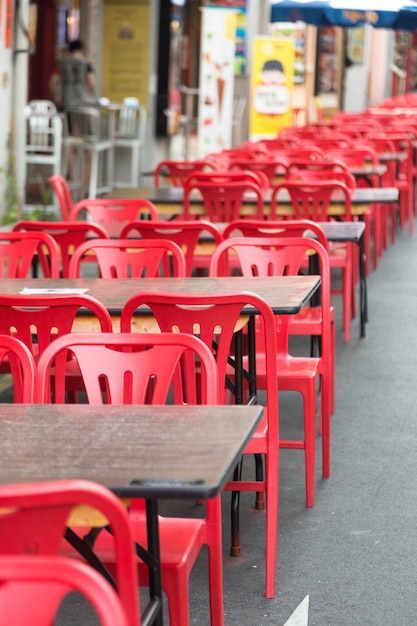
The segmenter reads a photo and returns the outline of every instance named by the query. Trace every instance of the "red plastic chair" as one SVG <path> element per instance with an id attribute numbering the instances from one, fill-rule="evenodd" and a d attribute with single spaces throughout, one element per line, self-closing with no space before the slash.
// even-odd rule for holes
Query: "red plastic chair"
<path id="1" fill-rule="evenodd" d="M 176 243 L 164 239 L 152 240 L 135 240 L 129 239 L 107 240 L 101 239 L 83 243 L 75 250 L 70 262 L 69 271 L 69 278 L 78 278 L 81 274 L 83 261 L 87 259 L 90 264 L 94 254 L 98 269 L 101 278 L 138 278 L 166 276 L 182 277 L 186 275 L 186 267 L 184 255 Z"/>
<path id="2" fill-rule="evenodd" d="M 64 221 L 68 221 L 73 207 L 73 202 L 71 194 L 69 187 L 65 178 L 60 175 L 54 175 L 49 177 L 49 181 L 57 197 L 61 213 L 61 216 Z"/>
<path id="3" fill-rule="evenodd" d="M 125 508 L 121 501 L 105 487 L 85 480 L 67 480 L 38 483 L 0 486 L 0 510 L 8 512 L 0 514 L 0 564 L 3 557 L 23 555 L 36 561 L 39 556 L 41 564 L 43 556 L 57 556 L 74 552 L 66 542 L 72 538 L 68 527 L 72 527 L 70 515 L 75 520 L 78 516 L 76 510 L 79 505 L 90 507 L 100 513 L 112 528 L 115 567 L 114 571 L 118 595 L 122 604 L 127 622 L 131 626 L 136 626 L 140 623 L 137 587 L 137 575 L 134 559 L 132 526 Z M 36 607 L 40 610 L 49 606 L 45 597 L 45 605 L 37 600 Z M 29 606 L 31 612 L 35 613 L 33 606 Z M 32 617 L 28 623 L 36 623 Z M 49 573 L 54 576 L 54 569 Z M 27 556 L 30 549 L 30 557 Z"/>
<path id="4" fill-rule="evenodd" d="M 254 160 L 258 160 L 260 158 L 258 153 L 256 151 L 239 148 L 232 149 L 229 149 L 214 153 L 209 153 L 203 159 L 212 166 L 214 170 L 228 171 L 231 160 L 242 158 Z M 262 148 L 265 152 L 266 156 L 266 149 Z"/>
<path id="5" fill-rule="evenodd" d="M 285 135 L 281 137 L 273 138 L 266 138 L 259 141 L 260 145 L 264 146 L 268 151 L 276 152 L 277 150 L 291 148 L 295 148 L 302 147 L 302 140 L 295 134 L 285 133 Z"/>
<path id="6" fill-rule="evenodd" d="M 161 177 L 169 180 L 171 186 L 178 187 L 182 187 L 189 176 L 197 172 L 214 169 L 214 165 L 207 161 L 202 159 L 200 160 L 189 161 L 179 160 L 164 160 L 159 162 L 156 167 L 154 173 L 154 188 L 160 188 Z"/>
<path id="7" fill-rule="evenodd" d="M 281 189 L 286 190 L 290 196 L 296 219 L 309 219 L 313 221 L 327 221 L 332 219 L 328 212 L 328 208 L 334 193 L 341 193 L 343 197 L 343 214 L 341 218 L 345 221 L 351 221 L 351 194 L 344 182 L 332 181 L 309 181 L 305 183 L 297 181 L 286 181 L 273 188 L 271 199 L 271 215 L 275 217 Z M 342 269 L 342 289 L 332 288 L 332 294 L 341 294 L 343 299 L 343 324 L 345 341 L 350 341 L 350 321 L 355 315 L 354 281 L 353 277 L 354 269 L 354 250 L 352 244 L 348 243 L 344 245 L 339 245 L 329 248 L 330 267 Z"/>
<path id="8" fill-rule="evenodd" d="M 297 181 L 301 182 L 312 181 L 335 181 L 342 182 L 351 192 L 356 189 L 356 178 L 351 174 L 347 168 L 343 169 L 337 167 L 334 169 L 328 168 L 318 169 L 320 168 L 310 169 L 309 168 L 303 169 L 298 167 L 296 171 L 291 170 L 287 173 L 286 180 L 289 181 Z"/>
<path id="9" fill-rule="evenodd" d="M 198 253 L 198 245 L 202 238 L 206 237 L 211 239 L 214 247 L 220 243 L 223 239 L 222 232 L 213 224 L 204 220 L 191 220 L 189 221 L 177 220 L 171 221 L 160 221 L 156 222 L 148 221 L 139 221 L 133 222 L 125 227 L 121 234 L 121 239 L 126 239 L 137 234 L 144 239 L 166 239 L 174 242 L 181 248 L 184 254 L 186 263 L 186 276 L 192 276 L 193 270 L 203 268 L 208 268 L 211 256 Z"/>
<path id="10" fill-rule="evenodd" d="M 294 160 L 306 159 L 311 161 L 322 160 L 326 157 L 324 153 L 318 146 L 308 146 L 306 147 L 299 147 L 293 148 L 279 149 L 275 151 L 270 150 L 271 156 L 281 159 L 283 159 L 289 164 Z"/>
<path id="11" fill-rule="evenodd" d="M 368 144 L 364 140 L 362 144 L 356 144 L 350 147 L 330 148 L 328 154 L 333 158 L 343 160 L 347 167 L 350 168 L 371 166 L 377 168 L 379 164 L 378 156 L 374 149 Z M 371 234 L 373 231 L 374 241 L 374 267 L 376 268 L 378 264 L 378 257 L 382 248 L 382 230 L 381 207 L 371 203 L 368 209 L 363 215 L 363 219 L 366 225 L 365 236 L 366 268 L 367 275 L 370 273 L 371 245 Z M 357 186 L 380 186 L 380 180 L 378 175 L 366 174 L 366 176 L 357 175 Z"/>
<path id="12" fill-rule="evenodd" d="M 233 158 L 230 162 L 229 167 L 232 172 L 234 169 L 254 172 L 259 174 L 259 172 L 264 173 L 266 180 L 266 188 L 273 186 L 273 184 L 277 182 L 277 178 L 284 176 L 287 170 L 288 164 L 285 159 L 273 158 L 255 160 L 240 158 L 237 159 Z"/>
<path id="13" fill-rule="evenodd" d="M 353 139 L 348 135 L 343 133 L 343 129 L 341 129 L 341 132 L 333 131 L 330 133 L 321 133 L 319 137 L 316 132 L 314 137 L 308 138 L 310 139 L 305 138 L 303 145 L 310 142 L 314 145 L 317 146 L 325 153 L 331 148 L 344 147 L 348 147 L 353 145 Z"/>
<path id="14" fill-rule="evenodd" d="M 387 205 L 383 204 L 380 208 L 383 216 L 383 223 L 381 224 L 382 234 L 382 249 L 388 247 L 389 234 L 388 215 L 390 215 L 391 221 L 391 243 L 394 244 L 396 239 L 397 215 L 399 215 L 399 205 L 391 203 Z M 367 145 L 374 149 L 379 157 L 387 153 L 393 154 L 397 151 L 394 144 L 385 134 L 376 132 L 368 132 L 365 139 Z M 387 169 L 381 178 L 382 186 L 395 187 L 395 183 L 397 164 L 393 159 L 383 163 Z"/>
<path id="15" fill-rule="evenodd" d="M 278 419 L 275 330 L 274 317 L 270 308 L 263 299 L 249 292 L 236 293 L 192 295 L 163 293 L 136 294 L 127 302 L 122 312 L 121 321 L 121 331 L 130 330 L 133 316 L 138 306 L 145 304 L 150 307 L 162 332 L 185 332 L 198 335 L 211 350 L 215 351 L 219 380 L 219 391 L 218 402 L 222 404 L 231 396 L 226 384 L 226 374 L 233 376 L 229 364 L 229 357 L 234 347 L 235 329 L 243 308 L 248 305 L 256 309 L 263 320 L 266 346 L 265 352 L 267 368 L 265 379 L 266 395 L 266 408 L 263 421 L 245 450 L 246 454 L 264 455 L 266 462 L 266 474 L 264 479 L 261 472 L 257 474 L 257 481 L 242 479 L 230 481 L 226 487 L 236 492 L 243 491 L 265 492 L 266 496 L 266 580 L 265 597 L 272 598 L 275 594 L 276 556 L 278 513 Z M 232 507 L 232 555 L 240 556 L 240 537 L 236 524 L 238 501 Z M 234 503 L 237 494 L 233 498 Z"/>
<path id="16" fill-rule="evenodd" d="M 120 599 L 105 579 L 90 567 L 68 558 L 53 556 L 17 556 L 0 556 L 0 601 L 2 621 L 15 626 L 49 626 L 53 624 L 62 601 L 71 593 L 76 592 L 82 595 L 94 609 L 102 626 L 128 626 L 129 622 Z"/>
<path id="17" fill-rule="evenodd" d="M 21 221 L 14 226 L 13 231 L 19 232 L 24 231 L 28 231 L 45 232 L 53 238 L 57 243 L 59 247 L 61 263 L 61 278 L 68 278 L 69 274 L 69 263 L 75 249 L 89 238 L 95 238 L 108 239 L 109 237 L 106 230 L 99 225 L 91 222 L 54 222 L 32 221 Z M 38 253 L 39 261 L 45 274 L 45 265 L 49 261 L 41 251 Z"/>
<path id="18" fill-rule="evenodd" d="M 111 318 L 106 309 L 95 299 L 85 294 L 71 295 L 16 295 L 0 294 L 0 334 L 14 337 L 22 342 L 37 362 L 40 356 L 49 344 L 58 337 L 71 332 L 76 318 L 80 311 L 92 315 L 101 332 L 112 332 L 112 323 Z M 71 384 L 66 387 L 71 391 L 80 391 L 79 372 L 74 363 L 63 358 L 59 364 L 71 379 Z M 65 389 L 59 386 L 60 376 L 55 383 L 55 393 L 58 400 L 63 398 Z M 10 364 L 4 363 L 2 369 L 7 372 L 14 365 L 11 361 Z"/>
<path id="19" fill-rule="evenodd" d="M 409 233 L 413 235 L 414 229 L 414 190 L 413 157 L 413 140 L 409 135 L 412 133 L 403 132 L 396 126 L 385 126 L 383 130 L 383 136 L 391 141 L 394 145 L 396 152 L 403 152 L 407 155 L 404 161 L 399 162 L 394 181 L 394 185 L 399 191 L 399 225 L 402 230 L 408 219 Z M 371 135 L 375 138 L 379 135 Z"/>
<path id="20" fill-rule="evenodd" d="M 140 198 L 130 199 L 118 199 L 101 198 L 97 199 L 86 199 L 76 203 L 73 208 L 70 214 L 70 220 L 75 221 L 79 219 L 90 220 L 102 226 L 108 233 L 111 237 L 119 237 L 123 227 L 132 221 L 143 219 L 159 220 L 159 215 L 157 209 L 153 203 L 149 200 Z"/>
<path id="21" fill-rule="evenodd" d="M 1 276 L 9 278 L 25 278 L 29 277 L 37 261 L 38 252 L 42 251 L 48 260 L 48 265 L 43 268 L 45 278 L 59 278 L 59 266 L 60 262 L 59 249 L 56 243 L 52 237 L 45 233 L 37 232 L 6 232 L 4 231 L 0 233 L 0 258 Z"/>
<path id="22" fill-rule="evenodd" d="M 267 220 L 238 220 L 227 225 L 223 233 L 224 240 L 237 236 L 250 237 L 305 237 L 312 236 L 316 238 L 326 251 L 328 251 L 328 243 L 326 235 L 318 223 L 308 220 L 285 220 L 281 221 Z M 308 335 L 319 338 L 322 330 L 322 311 L 319 305 L 313 306 L 304 306 L 298 314 L 288 316 L 288 331 L 290 335 Z M 330 410 L 333 415 L 335 408 L 335 374 L 336 352 L 335 325 L 335 314 L 334 307 L 330 306 L 331 339 L 330 370 Z M 233 261 L 229 258 L 229 263 L 225 263 L 224 273 L 229 276 L 231 265 L 233 268 Z M 311 356 L 321 352 L 312 341 Z M 216 265 L 216 275 L 221 271 L 220 261 Z M 307 259 L 304 265 L 308 270 L 309 260 Z"/>
<path id="23" fill-rule="evenodd" d="M 70 350 L 76 359 L 83 375 L 88 402 L 92 404 L 166 404 L 172 386 L 174 404 L 217 404 L 218 396 L 217 366 L 210 351 L 200 339 L 181 333 L 123 333 L 117 334 L 104 333 L 100 335 L 76 334 L 58 338 L 43 355 L 38 366 L 38 393 L 40 402 L 51 402 L 48 387 L 49 372 L 58 353 Z M 175 518 L 159 517 L 159 528 L 161 552 L 162 585 L 169 598 L 170 623 L 187 626 L 189 622 L 188 581 L 191 570 L 202 546 L 207 544 L 209 551 L 209 580 L 211 623 L 215 626 L 223 626 L 222 542 L 221 533 L 222 522 L 220 496 L 207 501 L 206 518 Z M 142 500 L 133 500 L 130 505 L 130 514 L 136 541 L 146 547 L 146 524 Z M 101 532 L 94 545 L 95 552 L 111 571 L 112 561 L 109 549 L 113 540 L 107 533 Z M 147 567 L 141 560 L 136 559 L 140 585 L 147 585 Z"/>
<path id="24" fill-rule="evenodd" d="M 13 382 L 14 402 L 27 403 L 33 403 L 34 399 L 35 364 L 32 355 L 27 347 L 21 341 L 15 338 L 2 334 L 0 336 L 0 366 L 7 359 L 12 374 Z"/>
<path id="25" fill-rule="evenodd" d="M 345 172 L 349 170 L 343 161 L 335 159 L 325 158 L 327 159 L 313 161 L 306 159 L 292 159 L 288 165 L 287 172 L 287 178 L 294 176 L 295 174 L 307 171 L 341 171 Z"/>
<path id="26" fill-rule="evenodd" d="M 224 268 L 224 255 L 232 255 L 238 258 L 242 274 L 246 276 L 265 276 L 298 275 L 306 254 L 314 250 L 320 262 L 320 274 L 322 278 L 321 299 L 321 357 L 290 356 L 288 345 L 289 327 L 289 316 L 284 315 L 275 317 L 275 331 L 277 339 L 276 364 L 279 391 L 297 391 L 303 396 L 304 408 L 304 436 L 302 441 L 293 441 L 279 440 L 280 448 L 305 449 L 306 495 L 306 505 L 310 507 L 314 506 L 316 414 L 316 387 L 321 376 L 321 409 L 322 443 L 322 474 L 326 479 L 330 474 L 330 400 L 332 372 L 330 313 L 330 268 L 327 252 L 320 243 L 309 238 L 299 237 L 237 237 L 226 240 L 219 245 L 213 256 L 209 275 L 215 276 Z M 267 388 L 268 365 L 264 355 L 271 336 L 263 334 L 257 339 L 256 356 L 257 383 L 263 389 Z"/>
<path id="27" fill-rule="evenodd" d="M 224 171 L 213 173 L 205 173 L 191 176 L 184 184 L 184 219 L 193 219 L 192 204 L 193 195 L 198 192 L 203 201 L 205 212 L 205 217 L 212 222 L 230 222 L 242 216 L 242 208 L 245 194 L 250 194 L 256 198 L 256 204 L 252 203 L 248 205 L 252 213 L 251 217 L 263 218 L 264 205 L 263 194 L 264 187 L 259 181 L 259 175 L 254 172 L 242 171 Z"/>

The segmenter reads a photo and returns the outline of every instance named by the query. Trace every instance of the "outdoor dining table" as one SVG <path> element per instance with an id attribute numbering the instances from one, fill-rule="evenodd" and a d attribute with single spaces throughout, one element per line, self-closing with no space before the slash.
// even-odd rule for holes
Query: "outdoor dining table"
<path id="1" fill-rule="evenodd" d="M 0 293 L 7 294 L 44 294 L 87 293 L 101 302 L 113 316 L 118 316 L 129 298 L 136 294 L 158 291 L 181 294 L 195 294 L 208 293 L 214 294 L 246 291 L 255 293 L 267 302 L 275 314 L 297 314 L 320 286 L 320 276 L 235 277 L 149 278 L 106 279 L 98 278 L 52 279 L 46 278 L 0 279 Z M 249 314 L 256 312 L 249 307 L 243 311 Z"/>
<path id="2" fill-rule="evenodd" d="M 149 187 L 140 187 L 136 188 L 120 188 L 110 193 L 105 197 L 122 198 L 145 198 L 154 203 L 164 220 L 184 213 L 184 207 L 183 200 L 184 196 L 182 187 L 163 187 L 159 188 Z M 361 218 L 368 209 L 370 204 L 390 204 L 398 202 L 399 193 L 396 187 L 358 187 L 352 193 L 352 215 Z M 289 195 L 283 191 L 280 195 L 277 210 L 277 217 L 290 217 L 294 215 Z M 336 216 L 342 216 L 344 212 L 342 195 L 335 194 L 329 209 L 329 215 Z M 193 215 L 200 216 L 204 214 L 204 209 L 201 197 L 196 194 L 191 199 L 191 207 Z M 243 206 L 242 215 L 251 214 L 250 205 L 254 203 L 255 196 L 249 193 L 244 200 L 244 205 L 248 205 L 248 212 Z M 266 189 L 264 195 L 265 215 L 268 216 L 270 212 L 271 189 Z"/>
<path id="3" fill-rule="evenodd" d="M 42 405 L 0 404 L 0 484 L 5 485 L 81 478 L 102 484 L 122 498 L 145 498 L 148 524 L 148 551 L 159 566 L 150 569 L 150 601 L 144 612 L 141 623 L 145 626 L 163 623 L 161 577 L 159 562 L 158 499 L 214 498 L 226 483 L 262 416 L 263 406 L 149 406 L 115 405 L 97 406 L 85 404 L 67 405 Z"/>
<path id="4" fill-rule="evenodd" d="M 296 314 L 315 294 L 321 283 L 321 276 L 313 275 L 301 276 L 251 277 L 142 278 L 112 279 L 92 278 L 62 279 L 0 279 L 0 293 L 9 294 L 51 294 L 56 295 L 63 294 L 86 293 L 101 302 L 109 312 L 112 318 L 114 332 L 119 330 L 120 315 L 125 304 L 132 296 L 138 293 L 164 292 L 175 294 L 214 294 L 252 292 L 264 299 L 275 315 Z M 157 332 L 158 328 L 149 310 L 141 307 L 136 313 L 132 330 L 138 332 Z M 91 331 L 100 330 L 97 320 L 88 315 L 79 314 L 73 327 L 73 331 Z M 247 322 L 249 335 L 253 336 L 253 317 L 258 312 L 248 305 L 241 310 L 244 319 L 240 321 L 241 326 L 234 330 L 239 331 Z M 243 382 L 240 370 L 236 372 L 235 399 L 238 404 L 242 402 L 243 392 Z M 251 396 L 256 393 L 255 384 L 251 384 Z M 236 341 L 241 340 L 241 332 L 235 332 Z M 254 362 L 256 356 L 251 352 L 249 361 Z M 247 342 L 255 349 L 255 340 Z"/>

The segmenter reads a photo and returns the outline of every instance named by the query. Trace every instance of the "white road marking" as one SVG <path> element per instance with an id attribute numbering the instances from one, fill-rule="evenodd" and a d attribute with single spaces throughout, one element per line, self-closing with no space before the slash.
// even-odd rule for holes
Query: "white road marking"
<path id="1" fill-rule="evenodd" d="M 308 621 L 309 599 L 309 595 L 307 595 L 295 610 L 283 626 L 308 626 Z"/>

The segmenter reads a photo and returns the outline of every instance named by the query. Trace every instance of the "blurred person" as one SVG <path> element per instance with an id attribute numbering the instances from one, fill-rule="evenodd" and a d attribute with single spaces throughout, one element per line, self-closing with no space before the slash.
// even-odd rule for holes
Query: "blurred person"
<path id="1" fill-rule="evenodd" d="M 65 111 L 72 107 L 75 107 L 95 100 L 95 93 L 96 87 L 94 69 L 91 63 L 86 59 L 85 55 L 84 46 L 81 40 L 70 41 L 69 49 L 69 54 L 61 58 L 59 63 L 61 79 L 62 99 L 62 109 Z"/>

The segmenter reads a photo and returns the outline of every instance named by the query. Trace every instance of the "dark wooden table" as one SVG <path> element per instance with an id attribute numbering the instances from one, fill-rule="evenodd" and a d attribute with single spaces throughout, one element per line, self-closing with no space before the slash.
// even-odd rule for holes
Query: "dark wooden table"
<path id="1" fill-rule="evenodd" d="M 148 550 L 159 562 L 158 499 L 173 498 L 212 498 L 218 494 L 228 479 L 261 418 L 263 406 L 155 406 L 34 405 L 0 404 L 0 485 L 78 478 L 94 481 L 106 486 L 121 497 L 146 499 L 148 518 L 150 522 Z M 151 597 L 156 599 L 142 624 L 162 624 L 160 571 L 159 567 L 151 579 Z"/>
<path id="2" fill-rule="evenodd" d="M 101 279 L 97 278 L 62 279 L 0 279 L 0 293 L 11 294 L 17 294 L 25 290 L 40 290 L 44 293 L 55 293 L 55 290 L 85 289 L 88 294 L 96 298 L 108 309 L 111 314 L 118 315 L 129 298 L 139 292 L 143 293 L 157 291 L 186 294 L 209 293 L 213 294 L 231 292 L 250 291 L 265 299 L 275 314 L 296 314 L 307 303 L 318 288 L 321 280 L 319 276 L 280 276 L 278 277 L 226 277 L 210 278 L 206 277 L 188 278 Z M 255 312 L 249 306 L 245 312 L 249 314 Z"/>
<path id="3" fill-rule="evenodd" d="M 183 203 L 183 189 L 172 187 L 159 188 L 147 187 L 139 187 L 137 188 L 120 188 L 107 195 L 107 197 L 132 198 L 145 198 L 153 202 L 161 215 L 165 218 L 171 216 L 183 214 L 184 210 Z M 394 187 L 376 188 L 356 188 L 352 194 L 352 215 L 362 216 L 372 203 L 382 204 L 398 202 L 398 189 Z M 292 216 L 293 212 L 289 196 L 283 193 L 280 197 L 279 206 L 279 216 Z M 343 198 L 336 195 L 329 212 L 334 216 L 343 215 Z M 191 202 L 193 211 L 197 215 L 203 215 L 204 211 L 201 200 L 196 196 Z M 265 206 L 265 214 L 268 215 L 271 191 L 266 189 L 264 198 Z M 248 205 L 254 202 L 250 196 L 244 202 Z"/>

